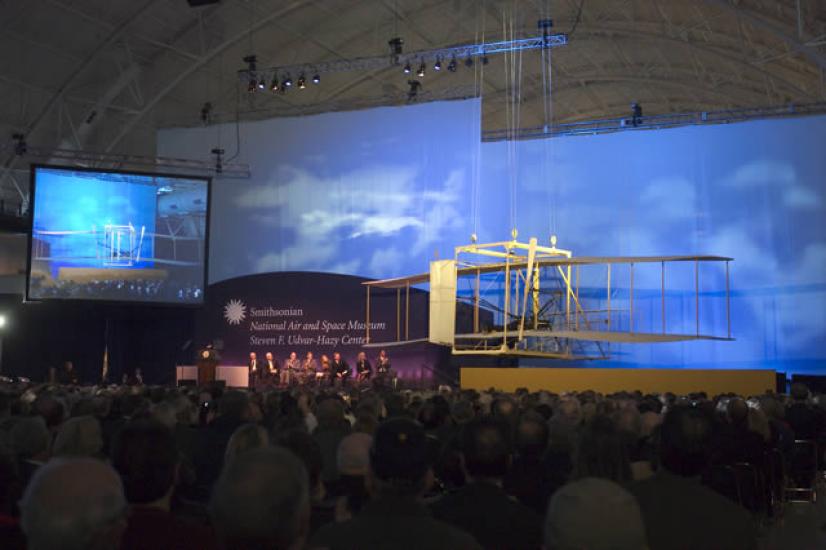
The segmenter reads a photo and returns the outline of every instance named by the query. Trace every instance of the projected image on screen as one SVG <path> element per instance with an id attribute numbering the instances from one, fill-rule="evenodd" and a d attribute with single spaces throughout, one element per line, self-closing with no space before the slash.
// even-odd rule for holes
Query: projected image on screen
<path id="1" fill-rule="evenodd" d="M 28 299 L 59 299 L 202 303 L 204 286 L 208 200 L 208 180 L 200 178 L 82 170 L 38 166 L 34 170 L 34 202 Z"/>

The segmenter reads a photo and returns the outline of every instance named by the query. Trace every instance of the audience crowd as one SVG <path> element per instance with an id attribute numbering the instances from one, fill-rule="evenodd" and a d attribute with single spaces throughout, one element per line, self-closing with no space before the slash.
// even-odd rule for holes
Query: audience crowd
<path id="1" fill-rule="evenodd" d="M 759 527 L 778 515 L 785 475 L 798 460 L 796 439 L 819 440 L 826 429 L 826 401 L 795 384 L 790 395 L 767 394 L 757 397 L 621 393 L 606 396 L 591 392 L 566 394 L 456 390 L 444 387 L 431 391 L 299 389 L 250 392 L 219 387 L 189 388 L 8 384 L 0 389 L 0 547 L 7 549 L 255 549 L 474 548 L 619 549 L 757 548 Z"/>

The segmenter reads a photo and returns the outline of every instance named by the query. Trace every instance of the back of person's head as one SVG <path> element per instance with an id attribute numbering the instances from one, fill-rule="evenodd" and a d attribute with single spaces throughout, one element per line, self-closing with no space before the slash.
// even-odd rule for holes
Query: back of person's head
<path id="1" fill-rule="evenodd" d="M 216 531 L 225 548 L 242 549 L 279 549 L 296 548 L 302 545 L 308 529 L 310 504 L 307 472 L 299 459 L 285 448 L 271 447 L 252 450 L 239 456 L 225 467 L 213 490 L 210 506 L 210 512 Z"/>
<path id="2" fill-rule="evenodd" d="M 337 470 L 340 475 L 355 476 L 365 476 L 369 469 L 369 461 L 370 449 L 373 439 L 371 436 L 364 433 L 354 433 L 345 437 L 341 440 L 337 449 L 336 461 L 337 463 Z"/>
<path id="3" fill-rule="evenodd" d="M 463 427 L 460 440 L 460 448 L 467 474 L 473 479 L 500 479 L 505 476 L 509 468 L 512 452 L 512 448 L 507 425 L 501 420 L 490 417 L 480 417 L 470 422 Z"/>
<path id="4" fill-rule="evenodd" d="M 225 451 L 224 462 L 228 463 L 240 454 L 258 448 L 269 446 L 269 435 L 266 429 L 260 425 L 255 423 L 248 423 L 238 427 L 233 433 L 228 443 Z"/>
<path id="5" fill-rule="evenodd" d="M 726 408 L 728 418 L 732 425 L 745 428 L 747 426 L 749 409 L 745 401 L 739 398 L 734 398 L 729 401 Z"/>
<path id="6" fill-rule="evenodd" d="M 385 495 L 408 496 L 419 496 L 426 490 L 430 469 L 430 460 L 426 435 L 423 428 L 415 421 L 405 418 L 395 418 L 382 423 L 375 433 L 370 451 L 370 470 L 368 478 L 372 492 Z"/>
<path id="7" fill-rule="evenodd" d="M 321 477 L 323 466 L 323 456 L 320 445 L 313 437 L 304 430 L 298 429 L 293 429 L 282 435 L 278 442 L 282 446 L 290 451 L 301 460 L 308 474 L 309 484 L 311 492 L 316 491 L 321 483 Z"/>
<path id="8" fill-rule="evenodd" d="M 125 525 L 126 504 L 120 480 L 114 470 L 103 462 L 86 458 L 74 459 L 57 459 L 38 469 L 29 484 L 20 503 L 22 528 L 26 536 L 28 550 L 91 550 L 117 548 Z"/>
<path id="9" fill-rule="evenodd" d="M 475 411 L 473 403 L 467 399 L 460 399 L 453 403 L 451 410 L 451 416 L 454 422 L 461 425 L 467 423 L 475 417 Z"/>
<path id="10" fill-rule="evenodd" d="M 506 395 L 497 397 L 491 404 L 491 414 L 497 419 L 506 422 L 511 425 L 515 423 L 518 413 L 518 406 L 514 399 Z"/>
<path id="11" fill-rule="evenodd" d="M 46 425 L 50 430 L 55 429 L 63 422 L 65 415 L 65 408 L 62 402 L 50 395 L 40 395 L 34 400 L 32 408 L 33 412 L 44 419 Z"/>
<path id="12" fill-rule="evenodd" d="M 791 385 L 790 390 L 790 395 L 793 400 L 803 402 L 807 400 L 809 396 L 809 389 L 803 383 L 796 382 Z"/>
<path id="13" fill-rule="evenodd" d="M 346 421 L 344 414 L 345 410 L 344 404 L 340 399 L 331 397 L 318 402 L 316 413 L 319 428 L 323 430 L 328 429 L 338 429 L 342 427 Z"/>
<path id="14" fill-rule="evenodd" d="M 702 473 L 708 463 L 712 421 L 711 417 L 705 412 L 697 408 L 684 405 L 672 407 L 666 414 L 660 429 L 660 460 L 663 467 L 673 473 L 687 477 L 696 476 Z"/>
<path id="15" fill-rule="evenodd" d="M 223 394 L 219 401 L 218 410 L 221 416 L 228 417 L 238 421 L 242 421 L 247 413 L 249 399 L 246 393 L 238 390 L 230 390 Z"/>
<path id="16" fill-rule="evenodd" d="M 609 480 L 593 478 L 584 478 L 568 484 L 556 491 L 550 500 L 545 520 L 544 537 L 545 550 L 644 550 L 648 548 L 641 511 L 635 498 L 618 484 Z"/>
<path id="17" fill-rule="evenodd" d="M 527 415 L 522 418 L 517 425 L 515 444 L 515 449 L 521 456 L 530 457 L 539 457 L 545 452 L 548 446 L 549 438 L 549 431 L 548 426 L 542 417 L 535 413 L 534 415 Z"/>
<path id="18" fill-rule="evenodd" d="M 11 429 L 10 435 L 11 449 L 18 459 L 44 458 L 49 453 L 51 442 L 51 436 L 43 418 L 39 416 L 32 417 L 22 417 L 16 420 Z"/>
<path id="19" fill-rule="evenodd" d="M 584 427 L 576 450 L 575 467 L 576 478 L 593 477 L 612 480 L 618 482 L 624 482 L 630 480 L 631 476 L 628 448 L 626 441 L 617 429 L 611 419 L 605 416 L 596 416 Z"/>
<path id="20" fill-rule="evenodd" d="M 135 504 L 147 504 L 165 497 L 175 485 L 178 458 L 174 436 L 166 426 L 154 419 L 143 418 L 131 421 L 121 428 L 114 438 L 111 453 L 112 465 L 120 475 L 128 502 Z"/>
<path id="21" fill-rule="evenodd" d="M 151 416 L 171 430 L 174 430 L 177 423 L 177 410 L 174 404 L 170 401 L 162 401 L 162 402 L 155 404 L 151 407 Z"/>
<path id="22" fill-rule="evenodd" d="M 55 439 L 52 452 L 53 456 L 76 457 L 94 457 L 100 454 L 103 447 L 103 442 L 100 425 L 97 419 L 92 416 L 81 416 L 68 419 L 61 427 Z"/>

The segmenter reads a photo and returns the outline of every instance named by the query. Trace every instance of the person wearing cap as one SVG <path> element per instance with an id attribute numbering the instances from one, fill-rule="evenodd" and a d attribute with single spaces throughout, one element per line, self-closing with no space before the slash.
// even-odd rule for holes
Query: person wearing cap
<path id="1" fill-rule="evenodd" d="M 341 523 L 332 524 L 320 529 L 311 542 L 311 548 L 345 549 L 380 548 L 405 549 L 476 549 L 481 548 L 470 535 L 433 518 L 421 499 L 433 481 L 426 436 L 422 427 L 414 421 L 397 417 L 384 423 L 376 431 L 370 451 L 366 485 L 372 499 L 355 518 Z"/>

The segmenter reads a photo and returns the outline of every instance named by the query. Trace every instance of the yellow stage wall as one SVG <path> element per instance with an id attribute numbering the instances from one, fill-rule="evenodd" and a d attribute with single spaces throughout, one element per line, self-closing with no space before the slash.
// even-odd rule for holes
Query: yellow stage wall
<path id="1" fill-rule="evenodd" d="M 703 391 L 710 395 L 732 392 L 743 395 L 756 395 L 775 390 L 775 370 L 710 370 L 627 369 L 565 368 L 461 368 L 460 383 L 463 389 L 485 390 L 492 387 L 504 391 L 513 391 L 519 388 L 527 388 L 531 391 L 545 390 L 557 393 L 571 391 L 594 390 L 601 393 L 638 390 L 644 393 L 671 392 L 681 394 Z"/>

